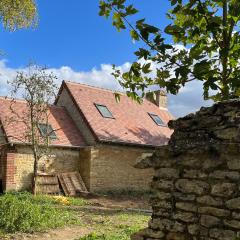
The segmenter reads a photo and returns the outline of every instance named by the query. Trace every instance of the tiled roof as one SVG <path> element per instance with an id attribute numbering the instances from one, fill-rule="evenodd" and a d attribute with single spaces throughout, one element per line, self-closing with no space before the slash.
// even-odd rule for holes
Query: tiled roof
<path id="1" fill-rule="evenodd" d="M 143 104 L 140 105 L 132 100 L 124 94 L 121 97 L 120 103 L 117 103 L 113 91 L 81 84 L 69 82 L 63 82 L 62 88 L 65 87 L 68 91 L 84 117 L 97 140 L 101 142 L 111 142 L 155 146 L 159 146 L 167 143 L 172 133 L 172 131 L 166 126 L 158 126 L 151 118 L 148 113 L 156 114 L 161 118 L 166 125 L 167 125 L 168 121 L 173 118 L 166 108 L 161 109 L 149 101 L 144 99 Z M 113 115 L 114 119 L 102 117 L 94 104 L 101 104 L 107 106 Z"/>
<path id="2" fill-rule="evenodd" d="M 8 142 L 13 143 L 27 143 L 26 135 L 29 130 L 25 123 L 21 121 L 24 115 L 27 111 L 27 106 L 25 100 L 15 100 L 14 102 L 10 99 L 0 97 L 0 119 L 2 123 L 4 132 L 7 137 Z M 55 146 L 74 147 L 85 146 L 85 143 L 78 129 L 73 121 L 68 114 L 64 107 L 51 106 L 49 110 L 48 116 L 48 123 L 51 125 L 57 136 L 57 140 L 51 140 L 51 145 Z"/>

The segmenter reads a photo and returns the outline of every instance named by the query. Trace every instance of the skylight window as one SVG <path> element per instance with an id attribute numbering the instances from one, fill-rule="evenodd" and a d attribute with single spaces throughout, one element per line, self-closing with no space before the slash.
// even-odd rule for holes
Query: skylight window
<path id="1" fill-rule="evenodd" d="M 102 116 L 106 118 L 114 118 L 112 114 L 109 110 L 105 105 L 97 104 L 95 104 L 96 107 Z"/>
<path id="2" fill-rule="evenodd" d="M 159 126 L 165 126 L 164 122 L 162 120 L 158 115 L 149 113 L 149 115 L 155 123 Z"/>
<path id="3" fill-rule="evenodd" d="M 48 137 L 53 140 L 57 139 L 56 133 L 55 132 L 50 124 L 48 124 L 40 123 L 39 125 L 38 123 L 39 130 L 43 138 L 44 136 L 45 138 Z"/>

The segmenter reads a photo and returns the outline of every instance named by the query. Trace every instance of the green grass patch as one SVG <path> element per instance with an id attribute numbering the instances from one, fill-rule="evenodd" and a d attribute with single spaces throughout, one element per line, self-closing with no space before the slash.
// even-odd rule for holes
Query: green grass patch
<path id="1" fill-rule="evenodd" d="M 47 196 L 34 196 L 29 193 L 8 193 L 1 196 L 0 199 L 0 231 L 7 233 L 23 232 L 30 233 L 38 231 L 42 231 L 47 229 L 61 227 L 68 224 L 72 224 L 77 223 L 77 219 L 70 211 L 58 209 L 52 205 L 55 204 L 55 200 Z"/>
<path id="2" fill-rule="evenodd" d="M 146 227 L 150 216 L 145 216 L 139 213 L 121 213 L 108 215 L 96 214 L 92 214 L 87 215 L 91 220 L 90 224 L 93 232 L 87 236 L 76 239 L 77 240 L 129 240 L 131 235 Z"/>
<path id="3" fill-rule="evenodd" d="M 118 231 L 117 233 L 113 233 L 99 234 L 93 233 L 79 239 L 80 240 L 129 240 L 131 235 L 139 230 L 138 228 L 131 227 L 127 226 L 123 226 L 122 225 L 123 229 Z"/>
<path id="4" fill-rule="evenodd" d="M 68 199 L 70 205 L 75 206 L 84 206 L 89 205 L 89 202 L 86 200 L 82 198 L 77 198 L 70 197 L 66 198 Z"/>

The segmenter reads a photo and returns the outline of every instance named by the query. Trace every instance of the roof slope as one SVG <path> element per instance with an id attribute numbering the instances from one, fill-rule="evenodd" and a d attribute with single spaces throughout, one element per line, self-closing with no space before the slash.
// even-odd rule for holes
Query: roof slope
<path id="1" fill-rule="evenodd" d="M 158 126 L 151 118 L 148 113 L 156 114 L 162 119 L 165 124 L 167 124 L 169 120 L 173 118 L 167 109 L 161 109 L 147 100 L 143 100 L 143 104 L 140 105 L 132 100 L 124 94 L 121 98 L 120 103 L 116 102 L 113 91 L 81 84 L 69 82 L 63 82 L 63 87 L 65 87 L 71 95 L 80 110 L 84 116 L 88 124 L 98 141 L 105 142 L 126 143 L 131 144 L 155 146 L 159 146 L 167 143 L 172 133 L 172 132 L 167 126 Z M 113 115 L 114 119 L 102 117 L 95 105 L 96 104 L 106 105 Z"/>
<path id="2" fill-rule="evenodd" d="M 25 100 L 15 100 L 13 103 L 12 99 L 7 99 L 0 96 L 0 118 L 4 132 L 9 143 L 18 143 L 20 144 L 29 142 L 26 139 L 26 135 L 28 131 L 28 128 L 25 123 L 20 120 L 24 119 L 24 115 L 27 111 L 27 106 Z M 85 143 L 81 134 L 75 124 L 71 118 L 68 114 L 64 107 L 51 106 L 49 110 L 49 114 L 48 121 L 51 125 L 57 136 L 57 140 L 51 140 L 51 145 L 53 146 L 76 147 L 81 146 L 85 146 Z"/>

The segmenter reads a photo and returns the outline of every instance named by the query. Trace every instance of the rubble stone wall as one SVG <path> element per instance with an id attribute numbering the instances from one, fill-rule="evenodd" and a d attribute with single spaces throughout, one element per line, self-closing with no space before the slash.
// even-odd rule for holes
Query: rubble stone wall
<path id="1" fill-rule="evenodd" d="M 152 217 L 149 223 L 149 227 L 132 236 L 132 239 L 143 240 L 152 240 L 156 239 L 173 240 L 235 240 L 240 234 L 240 119 L 240 101 L 230 101 L 216 104 L 208 108 L 203 108 L 198 112 L 169 123 L 169 125 L 174 131 L 168 146 L 162 147 L 146 162 L 140 167 L 154 167 L 155 173 L 152 184 L 152 188 L 155 193 L 151 200 L 153 211 Z"/>

